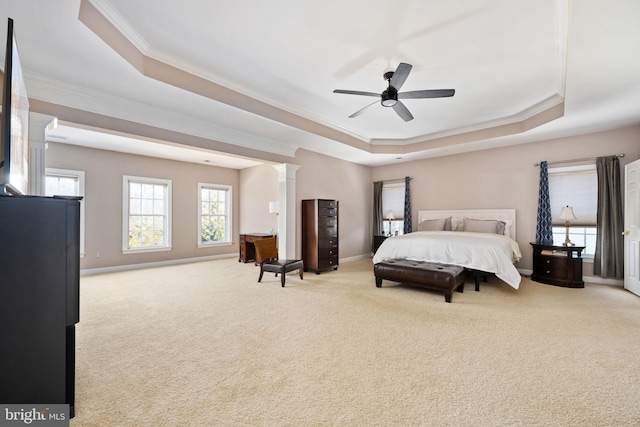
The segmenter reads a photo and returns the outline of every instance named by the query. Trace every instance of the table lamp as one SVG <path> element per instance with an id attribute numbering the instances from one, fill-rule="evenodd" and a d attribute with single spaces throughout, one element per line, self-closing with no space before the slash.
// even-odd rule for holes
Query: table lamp
<path id="1" fill-rule="evenodd" d="M 578 218 L 574 215 L 573 208 L 569 206 L 564 206 L 562 211 L 558 218 L 565 221 L 566 231 L 566 237 L 563 246 L 575 246 L 569 239 L 569 235 L 570 221 Z"/>
<path id="2" fill-rule="evenodd" d="M 384 219 L 388 220 L 389 222 L 389 229 L 388 236 L 392 236 L 391 221 L 396 219 L 395 218 L 395 217 L 392 211 L 393 210 L 389 210 L 385 216 Z"/>
<path id="3" fill-rule="evenodd" d="M 275 214 L 276 216 L 276 225 L 275 232 L 272 234 L 276 235 L 278 234 L 278 230 L 279 226 L 278 222 L 279 208 L 279 202 L 277 201 L 270 201 L 269 204 L 269 213 L 271 214 Z"/>

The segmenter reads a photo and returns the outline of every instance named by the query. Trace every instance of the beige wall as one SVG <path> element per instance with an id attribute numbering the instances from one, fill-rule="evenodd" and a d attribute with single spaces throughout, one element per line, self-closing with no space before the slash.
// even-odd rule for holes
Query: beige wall
<path id="1" fill-rule="evenodd" d="M 81 170 L 85 172 L 85 255 L 81 262 L 81 269 L 85 270 L 211 256 L 237 255 L 238 251 L 238 233 L 268 232 L 275 227 L 276 217 L 268 212 L 268 201 L 278 200 L 278 172 L 270 163 L 239 171 L 235 170 L 173 161 L 54 143 L 49 143 L 46 158 L 47 167 Z M 296 230 L 300 229 L 300 200 L 308 198 L 331 198 L 340 200 L 340 259 L 368 255 L 370 242 L 371 168 L 299 149 L 295 164 L 301 166 L 296 175 Z M 173 249 L 167 252 L 122 255 L 122 175 L 171 179 L 173 192 Z M 197 182 L 232 185 L 233 189 L 233 244 L 204 249 L 197 248 Z M 296 255 L 301 256 L 301 236 L 296 235 Z"/>
<path id="2" fill-rule="evenodd" d="M 238 253 L 237 238 L 233 244 L 203 249 L 197 247 L 197 182 L 231 185 L 233 189 L 233 235 L 237 236 L 239 203 L 238 191 L 239 175 L 238 170 L 173 161 L 92 149 L 49 142 L 46 154 L 46 167 L 85 170 L 85 255 L 81 262 L 81 269 L 89 269 L 209 256 Z M 172 250 L 167 252 L 122 255 L 122 202 L 123 175 L 129 175 L 172 180 Z"/>
<path id="3" fill-rule="evenodd" d="M 270 163 L 240 171 L 124 154 L 53 143 L 49 143 L 46 158 L 48 167 L 83 170 L 86 174 L 86 254 L 81 263 L 81 269 L 87 269 L 208 256 L 234 255 L 238 253 L 237 237 L 240 232 L 268 232 L 275 226 L 276 218 L 268 212 L 268 201 L 278 200 L 278 173 Z M 529 243 L 535 239 L 539 169 L 532 164 L 543 160 L 554 161 L 624 153 L 622 165 L 640 158 L 640 125 L 611 131 L 423 160 L 373 168 L 359 165 L 302 149 L 298 150 L 292 163 L 300 167 L 296 174 L 296 230 L 300 230 L 300 200 L 322 198 L 340 200 L 340 259 L 360 257 L 370 253 L 372 212 L 372 182 L 412 176 L 412 216 L 416 227 L 417 211 L 421 209 L 452 209 L 515 208 L 518 216 L 517 236 L 524 257 L 517 268 L 531 270 L 531 249 Z M 166 253 L 123 255 L 121 250 L 122 220 L 122 175 L 130 175 L 173 179 L 173 250 Z M 196 182 L 227 184 L 234 188 L 233 245 L 204 249 L 197 249 Z M 298 232 L 296 239 L 296 255 L 301 256 L 301 238 Z M 585 264 L 585 275 L 592 275 L 592 265 Z"/>
<path id="4" fill-rule="evenodd" d="M 297 172 L 297 230 L 301 228 L 300 210 L 301 200 L 321 198 L 326 199 L 335 199 L 339 201 L 339 258 L 344 259 L 362 256 L 370 253 L 372 205 L 372 189 L 371 168 L 315 153 L 300 148 L 296 153 L 296 164 L 302 167 Z M 301 237 L 297 235 L 297 254 L 301 253 Z"/>
<path id="5" fill-rule="evenodd" d="M 240 176 L 240 194 L 239 233 L 251 233 L 255 232 L 264 233 L 268 233 L 277 227 L 275 214 L 269 214 L 269 201 L 278 201 L 278 172 L 273 166 L 267 164 L 244 169 L 239 172 Z"/>
<path id="6" fill-rule="evenodd" d="M 417 226 L 417 211 L 423 209 L 456 209 L 515 208 L 517 212 L 517 240 L 524 257 L 517 268 L 532 269 L 530 242 L 535 241 L 539 174 L 539 169 L 532 164 L 545 160 L 551 162 L 625 153 L 625 157 L 621 159 L 621 166 L 639 158 L 640 127 L 632 127 L 610 131 L 468 153 L 374 168 L 373 181 L 388 180 L 411 176 L 413 228 Z M 585 264 L 585 275 L 592 275 L 592 264 Z"/>
<path id="7" fill-rule="evenodd" d="M 372 189 L 371 184 L 371 168 L 305 150 L 300 149 L 296 152 L 295 165 L 300 167 L 296 173 L 296 231 L 296 256 L 301 256 L 301 237 L 299 233 L 301 226 L 301 200 L 321 198 L 339 200 L 339 234 L 339 255 L 341 259 L 364 256 L 370 252 L 371 208 Z M 268 214 L 268 201 L 278 200 L 278 173 L 272 165 L 262 165 L 256 167 L 245 169 L 240 172 L 240 186 L 241 190 L 240 207 L 240 231 L 245 232 L 268 232 L 274 227 L 275 219 L 273 215 Z"/>

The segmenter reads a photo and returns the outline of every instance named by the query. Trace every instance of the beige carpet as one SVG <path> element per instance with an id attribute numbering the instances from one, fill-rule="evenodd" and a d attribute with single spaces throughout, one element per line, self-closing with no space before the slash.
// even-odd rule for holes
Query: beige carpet
<path id="1" fill-rule="evenodd" d="M 588 284 L 585 289 L 566 289 L 524 280 L 518 291 L 493 278 L 476 293 L 471 282 L 447 304 L 441 293 L 385 282 L 380 290 L 375 287 L 370 259 L 341 264 L 338 271 L 317 275 L 308 273 L 302 281 L 292 272 L 284 289 L 271 273 L 257 284 L 258 267 L 229 259 L 183 265 L 81 277 L 81 322 L 77 325 L 76 414 L 71 426 L 636 426 L 640 425 L 640 298 L 618 287 Z"/>

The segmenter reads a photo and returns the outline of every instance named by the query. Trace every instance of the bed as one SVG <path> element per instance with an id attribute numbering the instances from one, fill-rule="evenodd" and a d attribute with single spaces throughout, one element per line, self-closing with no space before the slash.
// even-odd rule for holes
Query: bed
<path id="1" fill-rule="evenodd" d="M 460 266 L 475 272 L 491 273 L 517 290 L 522 279 L 514 264 L 522 257 L 521 252 L 516 240 L 516 216 L 515 209 L 484 209 L 482 210 L 422 210 L 418 212 L 418 230 L 405 235 L 389 237 L 380 245 L 373 258 L 374 264 L 393 259 L 404 259 Z"/>

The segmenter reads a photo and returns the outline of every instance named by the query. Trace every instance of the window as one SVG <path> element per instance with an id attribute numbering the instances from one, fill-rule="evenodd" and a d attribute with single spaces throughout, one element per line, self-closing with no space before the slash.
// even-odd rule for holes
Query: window
<path id="1" fill-rule="evenodd" d="M 382 197 L 383 219 L 383 230 L 385 235 L 393 234 L 395 235 L 399 235 L 403 234 L 404 226 L 404 219 L 403 221 L 404 212 L 405 182 L 386 182 L 383 184 Z M 387 216 L 389 211 L 391 211 L 395 219 L 391 220 L 385 219 Z"/>
<path id="2" fill-rule="evenodd" d="M 123 181 L 123 252 L 128 253 L 166 250 L 171 248 L 171 180 L 124 176 Z"/>
<path id="3" fill-rule="evenodd" d="M 216 244 L 231 242 L 231 214 L 232 200 L 231 186 L 200 183 L 198 185 L 199 208 L 198 223 L 198 246 L 208 246 Z"/>
<path id="4" fill-rule="evenodd" d="M 50 197 L 55 195 L 68 196 L 77 196 L 83 198 L 80 202 L 80 251 L 82 257 L 85 253 L 84 240 L 85 217 L 84 208 L 84 186 L 85 176 L 84 171 L 69 170 L 63 169 L 46 168 L 45 177 L 45 195 Z"/>
<path id="5" fill-rule="evenodd" d="M 558 218 L 564 206 L 571 206 L 577 219 L 571 222 L 569 238 L 572 243 L 579 246 L 586 246 L 582 256 L 593 257 L 595 253 L 596 235 L 597 201 L 597 173 L 595 164 L 569 167 L 549 168 L 549 188 L 553 222 L 553 234 L 554 244 L 559 245 L 565 241 L 566 235 L 566 223 Z"/>

